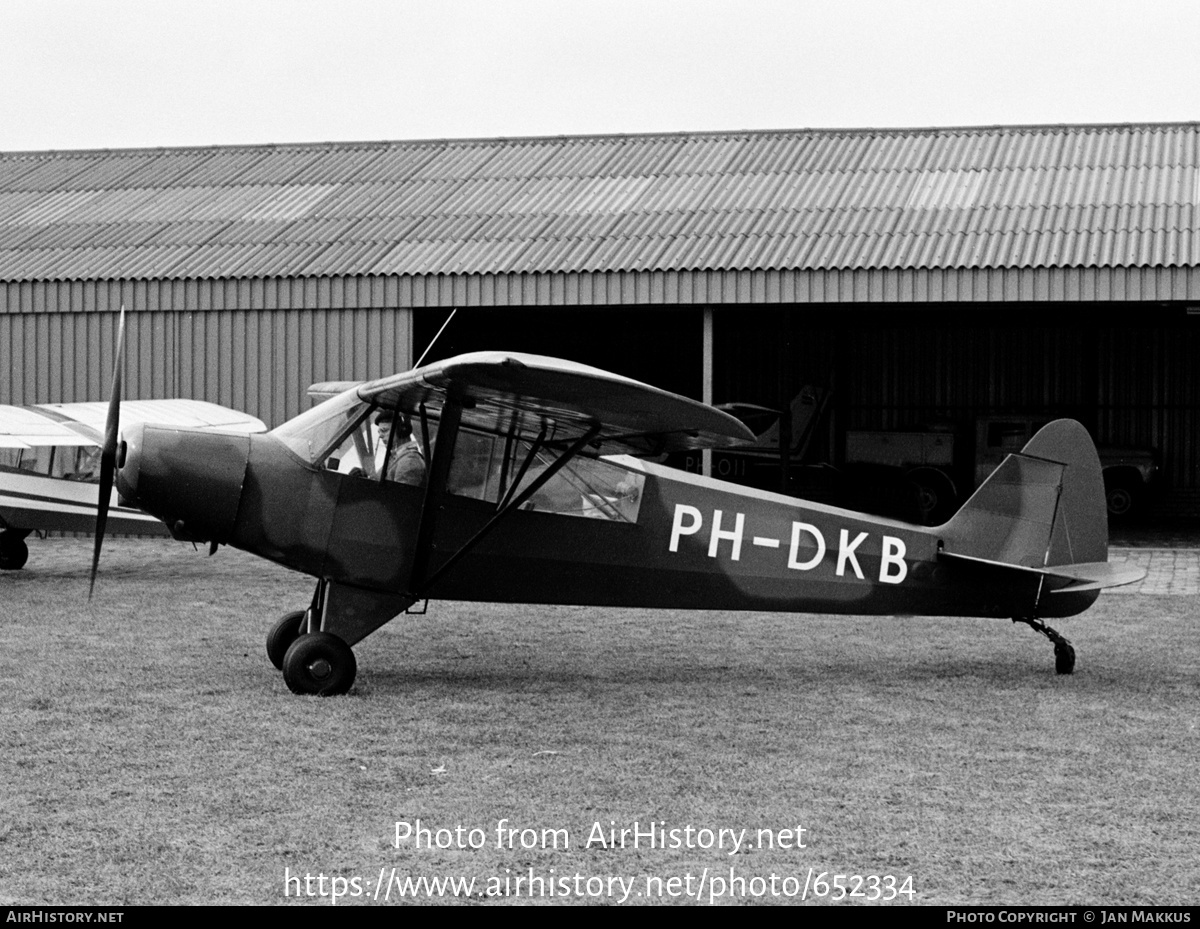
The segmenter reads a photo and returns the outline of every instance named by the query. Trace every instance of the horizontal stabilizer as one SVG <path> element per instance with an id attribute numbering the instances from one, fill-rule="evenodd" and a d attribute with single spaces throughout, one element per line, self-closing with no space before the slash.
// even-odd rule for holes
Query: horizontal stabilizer
<path id="1" fill-rule="evenodd" d="M 983 558 L 944 551 L 938 554 L 940 559 L 974 564 L 1026 575 L 1034 574 L 1065 583 L 1052 588 L 1051 593 L 1073 593 L 1105 589 L 1135 583 L 1143 578 L 1147 572 L 1140 568 L 1104 562 L 1076 563 L 1041 568 L 1031 567 Z"/>
<path id="2" fill-rule="evenodd" d="M 1094 562 L 1068 565 L 1061 565 L 1045 570 L 1048 576 L 1072 579 L 1073 583 L 1067 587 L 1057 589 L 1053 592 L 1097 590 L 1127 585 L 1139 581 L 1145 577 L 1146 571 L 1135 566 L 1119 565 L 1106 562 Z"/>

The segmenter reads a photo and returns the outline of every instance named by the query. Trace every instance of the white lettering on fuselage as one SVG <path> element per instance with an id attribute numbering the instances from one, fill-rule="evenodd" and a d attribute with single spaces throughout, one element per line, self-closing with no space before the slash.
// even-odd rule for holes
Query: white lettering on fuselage
<path id="1" fill-rule="evenodd" d="M 818 526 L 806 522 L 792 521 L 787 566 L 790 570 L 811 571 L 824 562 L 828 549 L 824 534 Z M 716 559 L 722 551 L 727 551 L 732 561 L 740 561 L 746 523 L 745 513 L 734 513 L 732 519 L 720 509 L 714 510 L 708 537 L 707 556 Z M 899 584 L 907 578 L 906 546 L 902 539 L 889 535 L 881 535 L 880 546 L 878 583 Z M 849 569 L 859 581 L 866 578 L 858 558 L 858 551 L 871 535 L 865 531 L 858 531 L 851 539 L 851 530 L 841 528 L 839 532 L 835 572 L 838 577 L 844 577 Z M 700 534 L 704 525 L 703 515 L 697 507 L 676 503 L 668 551 L 678 552 L 682 537 Z M 783 548 L 783 540 L 767 536 L 753 535 L 751 541 L 754 546 L 772 549 Z M 722 550 L 722 542 L 730 543 Z"/>
<path id="2" fill-rule="evenodd" d="M 731 556 L 733 561 L 740 560 L 741 549 L 744 525 L 744 515 L 740 513 L 736 514 L 735 526 L 733 530 L 728 531 L 721 528 L 722 518 L 722 510 L 716 509 L 713 515 L 713 526 L 710 536 L 708 555 L 713 558 L 717 557 L 719 544 L 723 539 L 732 542 L 732 551 Z"/>
<path id="3" fill-rule="evenodd" d="M 890 536 L 883 536 L 882 541 L 880 572 L 879 582 L 897 584 L 903 581 L 907 575 L 907 564 L 904 558 L 906 550 L 903 540 Z M 894 575 L 889 568 L 896 568 Z"/>
<path id="4" fill-rule="evenodd" d="M 811 524 L 800 522 L 793 522 L 788 567 L 794 569 L 805 571 L 813 569 L 823 560 L 826 550 L 826 543 L 819 529 Z M 809 560 L 802 562 L 798 561 L 797 557 L 799 549 L 801 533 L 806 533 L 814 539 L 816 544 L 815 552 Z"/>
<path id="5" fill-rule="evenodd" d="M 863 580 L 864 576 L 855 554 L 855 550 L 867 537 L 867 532 L 860 532 L 855 538 L 853 542 L 849 542 L 849 530 L 841 529 L 836 572 L 839 577 L 844 575 L 847 564 L 851 565 L 857 578 Z"/>
<path id="6" fill-rule="evenodd" d="M 676 504 L 669 549 L 670 552 L 677 552 L 680 538 L 681 536 L 694 534 L 701 528 L 703 520 L 702 515 L 697 508 L 683 504 Z M 690 521 L 685 526 L 683 521 L 685 517 Z"/>

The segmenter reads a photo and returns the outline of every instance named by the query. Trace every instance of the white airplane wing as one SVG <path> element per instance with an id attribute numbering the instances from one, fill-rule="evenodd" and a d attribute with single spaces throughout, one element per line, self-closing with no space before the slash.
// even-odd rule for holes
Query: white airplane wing
<path id="1" fill-rule="evenodd" d="M 256 417 L 212 403 L 188 399 L 125 400 L 121 406 L 121 424 L 150 423 L 180 428 L 194 428 L 243 433 L 258 433 L 266 431 L 265 424 Z M 108 407 L 108 402 L 81 402 L 77 403 L 46 404 L 31 408 L 61 418 L 67 423 L 85 427 L 99 440 L 104 431 Z"/>
<path id="2" fill-rule="evenodd" d="M 27 449 L 39 446 L 62 445 L 86 445 L 95 444 L 91 439 L 81 436 L 59 417 L 49 416 L 33 407 L 0 405 L 0 448 Z"/>

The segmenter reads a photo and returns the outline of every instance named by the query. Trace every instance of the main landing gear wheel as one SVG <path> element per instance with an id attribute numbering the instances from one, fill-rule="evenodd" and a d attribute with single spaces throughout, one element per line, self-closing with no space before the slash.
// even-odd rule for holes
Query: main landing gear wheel
<path id="1" fill-rule="evenodd" d="M 287 613 L 274 623 L 267 636 L 266 643 L 266 650 L 269 659 L 275 668 L 282 669 L 285 655 L 287 651 L 300 634 L 301 626 L 307 612 L 302 610 Z"/>
<path id="2" fill-rule="evenodd" d="M 28 548 L 25 540 L 6 533 L 0 533 L 0 570 L 19 570 L 24 566 L 28 558 Z"/>
<path id="3" fill-rule="evenodd" d="M 1074 670 L 1076 657 L 1074 648 L 1068 640 L 1055 630 L 1036 617 L 1015 617 L 1012 622 L 1021 622 L 1027 624 L 1036 631 L 1046 636 L 1054 644 L 1055 663 L 1056 673 L 1060 675 L 1071 675 Z"/>
<path id="4" fill-rule="evenodd" d="M 335 696 L 347 693 L 353 684 L 356 674 L 356 661 L 352 649 L 338 636 L 325 632 L 302 634 L 288 648 L 283 659 L 283 674 L 286 684 L 293 693 L 304 695 Z"/>

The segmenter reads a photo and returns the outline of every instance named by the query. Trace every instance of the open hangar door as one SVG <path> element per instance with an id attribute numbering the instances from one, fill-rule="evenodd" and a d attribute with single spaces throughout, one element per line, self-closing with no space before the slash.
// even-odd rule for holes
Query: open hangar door
<path id="1" fill-rule="evenodd" d="M 813 465 L 830 466 L 864 480 L 888 481 L 924 466 L 944 473 L 936 512 L 923 515 L 938 522 L 960 504 L 1005 451 L 1016 450 L 1039 424 L 1062 415 L 1080 420 L 1094 436 L 1102 455 L 1117 515 L 1139 523 L 1200 519 L 1200 373 L 1191 361 L 1200 349 L 1200 313 L 1169 305 L 1034 305 L 1005 306 L 882 307 L 863 305 L 797 305 L 776 309 L 721 308 L 715 314 L 714 398 L 784 410 L 812 387 L 827 393 L 821 418 L 789 465 L 790 491 L 820 498 L 830 474 L 813 471 Z M 772 459 L 758 458 L 758 478 L 726 463 L 726 476 L 774 489 L 782 486 L 778 447 Z M 860 496 L 847 503 L 881 508 Z M 911 517 L 911 508 L 893 514 Z"/>

